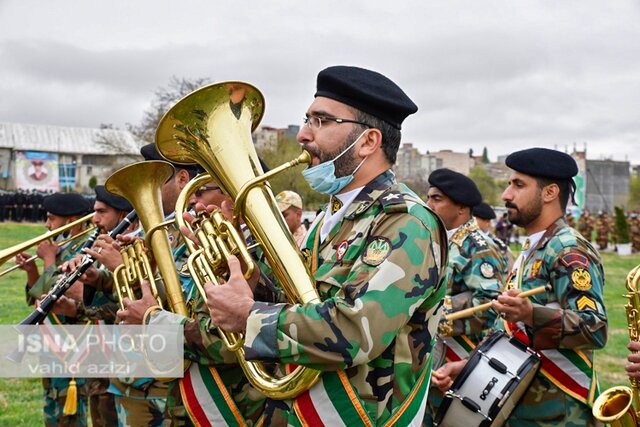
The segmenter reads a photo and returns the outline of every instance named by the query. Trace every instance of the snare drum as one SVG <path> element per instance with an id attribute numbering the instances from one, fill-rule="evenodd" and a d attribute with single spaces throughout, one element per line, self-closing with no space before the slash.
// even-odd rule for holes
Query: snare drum
<path id="1" fill-rule="evenodd" d="M 537 353 L 515 338 L 511 337 L 503 331 L 497 331 L 485 339 L 470 355 L 469 360 L 445 395 L 436 415 L 434 425 L 444 427 L 474 426 L 491 427 L 503 425 L 531 383 L 540 365 L 540 358 Z"/>

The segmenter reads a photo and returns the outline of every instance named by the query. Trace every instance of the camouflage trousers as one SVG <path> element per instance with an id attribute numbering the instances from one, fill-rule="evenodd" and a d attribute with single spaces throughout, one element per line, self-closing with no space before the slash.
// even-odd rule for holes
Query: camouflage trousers
<path id="1" fill-rule="evenodd" d="M 510 427 L 542 427 L 557 426 L 574 427 L 597 426 L 601 425 L 592 416 L 591 408 L 566 394 L 546 379 L 538 374 L 522 400 L 514 410 L 505 426 Z"/>
<path id="2" fill-rule="evenodd" d="M 69 379 L 65 378 L 43 378 L 44 400 L 43 414 L 45 427 L 82 427 L 87 426 L 87 398 L 85 385 L 81 382 L 84 380 L 76 380 L 81 383 L 77 387 L 78 390 L 77 407 L 76 413 L 72 415 L 64 415 L 63 410 L 66 402 Z"/>
<path id="3" fill-rule="evenodd" d="M 104 378 L 93 378 L 88 380 L 89 405 L 92 425 L 94 427 L 111 427 L 117 425 L 117 415 L 115 405 L 114 395 L 108 392 L 109 379 Z"/>
<path id="4" fill-rule="evenodd" d="M 166 398 L 135 398 L 115 395 L 115 399 L 118 421 L 118 426 L 123 427 L 136 427 L 143 426 L 148 427 L 163 426 Z"/>

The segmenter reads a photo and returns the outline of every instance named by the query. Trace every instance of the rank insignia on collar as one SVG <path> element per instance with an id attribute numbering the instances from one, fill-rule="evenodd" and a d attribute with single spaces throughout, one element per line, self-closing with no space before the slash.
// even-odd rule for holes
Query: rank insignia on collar
<path id="1" fill-rule="evenodd" d="M 306 248 L 305 248 L 301 250 L 301 254 L 306 265 L 309 266 L 311 265 L 312 254 L 310 249 Z"/>
<path id="2" fill-rule="evenodd" d="M 583 268 L 578 268 L 573 270 L 571 274 L 571 278 L 574 288 L 581 291 L 586 291 L 590 290 L 592 286 L 591 281 L 591 276 L 589 272 Z"/>
<path id="3" fill-rule="evenodd" d="M 336 250 L 336 260 L 338 261 L 342 260 L 343 257 L 347 251 L 349 246 L 349 244 L 347 240 L 343 240 L 345 241 L 340 242 L 337 247 Z"/>
<path id="4" fill-rule="evenodd" d="M 341 209 L 343 205 L 342 201 L 338 198 L 334 196 L 331 199 L 331 213 L 334 214 L 337 212 Z"/>
<path id="5" fill-rule="evenodd" d="M 188 269 L 188 264 L 185 262 L 184 262 L 181 267 L 178 268 L 178 272 L 180 276 L 185 277 L 189 277 L 190 275 L 190 273 Z"/>
<path id="6" fill-rule="evenodd" d="M 481 275 L 485 278 L 490 279 L 494 277 L 495 275 L 495 270 L 493 266 L 493 265 L 488 262 L 484 262 L 480 265 L 480 269 Z"/>
<path id="7" fill-rule="evenodd" d="M 540 270 L 543 261 L 541 259 L 537 259 L 533 264 L 531 268 L 531 277 L 533 278 L 537 276 Z"/>
<path id="8" fill-rule="evenodd" d="M 388 238 L 379 236 L 380 237 L 373 237 L 370 241 L 363 253 L 361 258 L 364 263 L 371 266 L 377 266 L 381 264 L 389 255 L 391 253 L 392 247 L 390 240 Z"/>
<path id="9" fill-rule="evenodd" d="M 586 295 L 582 295 L 576 302 L 576 303 L 578 310 L 584 310 L 585 308 L 589 308 L 597 312 L 597 308 L 595 302 L 590 298 Z"/>

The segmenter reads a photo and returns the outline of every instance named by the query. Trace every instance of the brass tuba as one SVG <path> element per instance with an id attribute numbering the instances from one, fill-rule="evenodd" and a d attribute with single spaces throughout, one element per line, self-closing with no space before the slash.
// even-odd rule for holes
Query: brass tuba
<path id="1" fill-rule="evenodd" d="M 264 98 L 256 88 L 246 83 L 234 81 L 214 84 L 201 88 L 183 98 L 161 119 L 156 135 L 156 147 L 164 157 L 178 164 L 199 163 L 226 193 L 236 200 L 233 223 L 225 224 L 221 215 L 214 214 L 210 221 L 201 220 L 202 230 L 212 230 L 207 239 L 212 244 L 204 243 L 201 230 L 199 240 L 204 245 L 216 247 L 220 239 L 213 230 L 235 230 L 241 216 L 263 251 L 277 279 L 292 302 L 305 303 L 319 301 L 314 281 L 280 213 L 270 188 L 264 184 L 267 178 L 298 164 L 311 162 L 308 153 L 304 152 L 296 159 L 264 174 L 253 145 L 251 133 L 260 122 L 264 109 Z M 292 398 L 312 386 L 320 376 L 319 371 L 299 366 L 290 374 L 277 378 L 269 374 L 260 362 L 246 362 L 242 346 L 243 334 L 229 334 L 219 329 L 221 337 L 235 353 L 249 381 L 263 394 L 274 399 Z M 195 281 L 199 275 L 211 279 L 210 274 L 218 275 L 219 261 L 213 269 L 209 260 L 215 258 L 201 252 L 191 254 L 189 262 L 191 273 Z M 188 197 L 184 188 L 176 207 L 176 219 L 180 222 L 182 211 L 186 209 Z M 225 256 L 230 251 L 223 247 L 215 254 Z M 193 191 L 199 183 L 195 182 L 188 187 Z M 206 297 L 200 283 L 199 290 Z"/>
<path id="2" fill-rule="evenodd" d="M 188 316 L 180 281 L 175 266 L 167 232 L 165 228 L 161 191 L 163 185 L 173 175 L 173 166 L 167 162 L 161 161 L 143 161 L 123 167 L 110 176 L 105 183 L 105 188 L 112 193 L 125 197 L 129 201 L 136 211 L 145 233 L 145 246 L 151 250 L 164 283 L 166 295 L 171 311 L 180 315 Z M 124 297 L 133 298 L 132 284 L 139 283 L 144 279 L 149 279 L 155 299 L 160 299 L 148 258 L 140 241 L 136 241 L 131 245 L 126 246 L 122 252 L 125 263 L 117 268 L 114 276 L 117 280 L 116 287 L 121 304 Z"/>
<path id="3" fill-rule="evenodd" d="M 592 413 L 596 419 L 613 427 L 637 426 L 640 415 L 637 411 L 640 409 L 639 391 L 640 389 L 640 379 L 634 378 L 630 378 L 631 388 L 624 386 L 619 386 L 613 387 L 603 392 L 596 400 L 593 406 Z M 640 291 L 637 286 L 640 280 L 640 264 L 633 269 L 629 273 L 626 280 L 626 287 L 629 292 L 625 297 L 629 300 L 625 307 L 628 325 L 628 331 L 631 341 L 640 341 Z"/>

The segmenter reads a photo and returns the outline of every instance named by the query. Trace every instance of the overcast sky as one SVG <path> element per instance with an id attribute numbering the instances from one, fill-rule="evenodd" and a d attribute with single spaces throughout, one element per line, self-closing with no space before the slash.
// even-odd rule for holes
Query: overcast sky
<path id="1" fill-rule="evenodd" d="M 523 1 L 439 0 L 289 1 L 91 0 L 68 1 L 0 0 L 0 122 L 33 123 L 94 128 L 105 122 L 121 127 L 126 123 L 139 123 L 157 88 L 168 84 L 171 77 L 245 80 L 259 87 L 268 103 L 262 124 L 279 127 L 300 123 L 314 92 L 317 72 L 324 67 L 337 64 L 357 65 L 379 71 L 396 81 L 419 107 L 418 113 L 408 118 L 403 125 L 403 142 L 411 142 L 423 152 L 445 149 L 480 152 L 486 146 L 492 159 L 518 149 L 536 146 L 582 149 L 586 143 L 588 159 L 610 158 L 640 163 L 640 3 L 636 0 Z"/>

